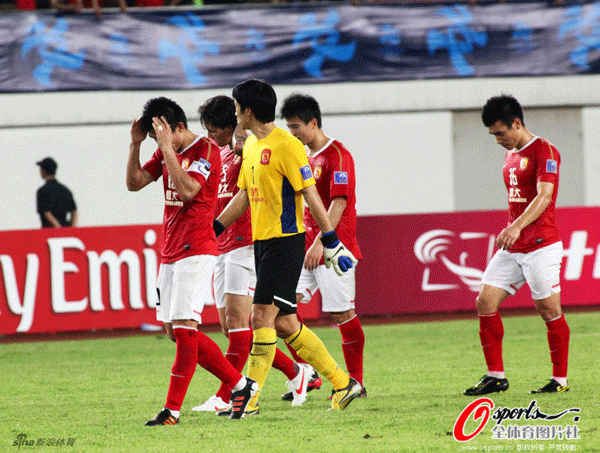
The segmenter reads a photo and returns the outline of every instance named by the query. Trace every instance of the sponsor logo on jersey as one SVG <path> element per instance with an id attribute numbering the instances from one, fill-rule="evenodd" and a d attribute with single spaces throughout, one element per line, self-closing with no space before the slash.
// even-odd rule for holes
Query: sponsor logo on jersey
<path id="1" fill-rule="evenodd" d="M 524 157 L 523 157 L 520 162 L 520 168 L 521 170 L 525 170 L 527 167 L 528 162 L 528 158 Z"/>
<path id="2" fill-rule="evenodd" d="M 304 180 L 305 181 L 313 177 L 313 175 L 309 165 L 306 165 L 302 167 L 301 166 L 300 171 Z"/>
<path id="3" fill-rule="evenodd" d="M 557 174 L 558 169 L 558 165 L 556 160 L 548 159 L 546 162 L 546 172 L 549 173 L 553 173 Z"/>
<path id="4" fill-rule="evenodd" d="M 348 176 L 347 172 L 343 171 L 336 171 L 334 174 L 334 183 L 337 184 L 348 184 Z"/>
<path id="5" fill-rule="evenodd" d="M 267 165 L 270 163 L 271 151 L 270 149 L 263 149 L 261 153 L 261 164 L 263 165 Z"/>
<path id="6" fill-rule="evenodd" d="M 194 172 L 199 173 L 205 178 L 209 178 L 207 177 L 211 174 L 210 173 L 211 164 L 207 161 L 206 160 L 201 158 L 197 161 L 192 162 L 192 163 L 189 167 L 188 173 L 189 172 Z"/>

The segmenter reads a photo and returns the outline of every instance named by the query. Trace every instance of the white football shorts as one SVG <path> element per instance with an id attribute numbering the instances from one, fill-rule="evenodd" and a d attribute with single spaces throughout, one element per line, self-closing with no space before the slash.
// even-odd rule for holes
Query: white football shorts
<path id="1" fill-rule="evenodd" d="M 512 295 L 527 281 L 534 300 L 544 299 L 553 294 L 560 293 L 560 271 L 563 254 L 563 242 L 558 242 L 528 253 L 511 253 L 504 250 L 498 250 L 490 261 L 483 275 L 482 284 L 504 289 Z"/>
<path id="2" fill-rule="evenodd" d="M 328 270 L 323 263 L 311 272 L 303 267 L 296 290 L 296 294 L 303 294 L 302 303 L 308 303 L 318 289 L 321 293 L 322 305 L 322 311 L 329 313 L 343 312 L 355 308 L 355 275 L 356 265 L 340 276 L 336 273 L 332 265 Z"/>
<path id="3" fill-rule="evenodd" d="M 217 256 L 211 255 L 197 255 L 187 257 L 172 263 L 161 263 L 157 283 L 159 294 L 159 300 L 156 305 L 158 321 L 169 322 L 176 320 L 185 320 L 190 319 L 201 323 L 201 314 L 205 303 L 210 303 L 212 298 L 212 279 Z"/>
<path id="4" fill-rule="evenodd" d="M 254 245 L 248 245 L 230 251 L 217 257 L 213 283 L 216 308 L 225 308 L 225 294 L 242 295 L 248 295 L 253 296 L 256 283 L 256 278 L 254 256 Z"/>

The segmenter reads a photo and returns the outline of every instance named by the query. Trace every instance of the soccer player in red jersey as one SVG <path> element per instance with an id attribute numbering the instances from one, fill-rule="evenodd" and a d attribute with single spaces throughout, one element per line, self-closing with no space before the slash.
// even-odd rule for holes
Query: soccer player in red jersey
<path id="1" fill-rule="evenodd" d="M 488 100 L 483 109 L 482 119 L 490 134 L 496 138 L 497 143 L 507 149 L 503 173 L 508 193 L 509 213 L 508 226 L 501 231 L 496 241 L 499 249 L 486 268 L 482 281 L 482 287 L 476 301 L 480 325 L 480 337 L 488 371 L 476 385 L 464 391 L 464 395 L 481 395 L 508 390 L 509 385 L 504 372 L 502 352 L 503 326 L 498 310 L 500 305 L 508 295 L 513 295 L 527 281 L 538 312 L 546 323 L 552 368 L 552 376 L 548 384 L 530 393 L 554 393 L 568 391 L 567 370 L 570 331 L 561 309 L 560 296 L 560 270 L 563 253 L 563 247 L 555 221 L 555 209 L 559 180 L 560 154 L 550 142 L 529 132 L 525 126 L 522 108 L 514 97 L 502 95 Z"/>
<path id="2" fill-rule="evenodd" d="M 322 129 L 322 120 L 319 104 L 313 97 L 301 94 L 294 94 L 286 98 L 281 109 L 281 117 L 286 120 L 289 131 L 308 148 L 308 158 L 316 183 L 316 187 L 326 209 L 331 223 L 340 240 L 357 259 L 363 258 L 356 239 L 356 222 L 355 170 L 352 156 L 342 143 L 325 135 Z M 308 304 L 316 290 L 320 290 L 322 299 L 322 309 L 330 315 L 339 327 L 342 337 L 342 348 L 349 375 L 359 382 L 362 388 L 361 396 L 367 396 L 363 383 L 363 354 L 365 338 L 361 324 L 355 312 L 355 268 L 350 269 L 340 277 L 333 269 L 325 267 L 323 259 L 323 246 L 320 240 L 321 232 L 309 209 L 305 206 L 304 215 L 304 225 L 306 229 L 306 252 L 304 264 L 297 288 L 297 300 Z M 285 393 L 282 398 L 288 399 L 290 395 Z"/>
<path id="3" fill-rule="evenodd" d="M 157 284 L 158 288 L 157 319 L 163 322 L 170 338 L 176 342 L 176 358 L 172 368 L 169 389 L 165 406 L 152 420 L 145 422 L 147 426 L 178 424 L 181 406 L 197 364 L 208 370 L 234 390 L 254 394 L 258 389 L 256 382 L 243 376 L 226 360 L 217 344 L 197 329 L 204 303 L 211 298 L 212 279 L 217 253 L 217 246 L 212 224 L 215 211 L 221 163 L 218 145 L 210 138 L 198 136 L 189 130 L 185 113 L 176 103 L 161 96 L 150 100 L 145 104 L 142 116 L 132 124 L 126 180 L 128 190 L 137 191 L 162 177 L 165 197 L 161 262 Z M 158 148 L 147 163 L 141 166 L 139 158 L 140 146 L 147 135 L 157 141 Z"/>
<path id="4" fill-rule="evenodd" d="M 216 304 L 223 333 L 230 339 L 226 357 L 238 371 L 242 371 L 252 347 L 253 335 L 250 325 L 250 318 L 252 299 L 256 282 L 250 211 L 249 209 L 217 238 L 218 252 L 213 285 Z M 246 131 L 237 125 L 237 121 L 234 99 L 221 95 L 209 99 L 199 108 L 200 122 L 207 131 L 209 137 L 216 141 L 220 148 L 222 167 L 219 184 L 217 205 L 215 217 L 221 213 L 240 189 L 237 185 L 242 159 L 242 151 L 247 135 Z M 310 378 L 315 371 L 309 364 L 298 365 L 277 348 L 273 364 L 273 367 L 283 372 L 289 378 L 288 385 L 294 393 L 292 405 L 297 406 L 304 402 Z M 223 382 L 218 391 L 205 402 L 191 410 L 217 412 L 217 415 L 229 415 L 231 389 Z M 246 415 L 258 413 L 258 407 L 247 407 Z"/>

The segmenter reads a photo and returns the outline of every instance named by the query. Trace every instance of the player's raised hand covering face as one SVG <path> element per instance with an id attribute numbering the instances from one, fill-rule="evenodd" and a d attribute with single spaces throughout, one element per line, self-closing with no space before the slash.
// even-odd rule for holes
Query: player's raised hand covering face
<path id="1" fill-rule="evenodd" d="M 142 119 L 141 117 L 133 121 L 131 128 L 131 134 L 132 142 L 135 143 L 140 143 L 146 139 L 147 133 L 143 131 L 142 132 L 141 125 Z"/>
<path id="2" fill-rule="evenodd" d="M 153 126 L 154 130 L 155 138 L 160 149 L 164 152 L 165 150 L 172 149 L 175 151 L 173 144 L 173 132 L 170 126 L 164 117 L 153 117 Z"/>

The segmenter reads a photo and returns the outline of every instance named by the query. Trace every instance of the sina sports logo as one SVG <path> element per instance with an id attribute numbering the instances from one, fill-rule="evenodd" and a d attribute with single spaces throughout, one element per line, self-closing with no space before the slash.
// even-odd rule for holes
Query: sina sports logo
<path id="1" fill-rule="evenodd" d="M 261 153 L 261 159 L 260 163 L 263 165 L 267 165 L 270 163 L 271 151 L 270 149 L 263 149 Z"/>
<path id="2" fill-rule="evenodd" d="M 425 265 L 421 287 L 423 291 L 434 291 L 458 289 L 460 285 L 451 281 L 457 278 L 473 292 L 478 292 L 479 290 L 485 267 L 493 255 L 495 240 L 495 236 L 481 232 L 462 232 L 458 234 L 448 230 L 436 229 L 422 234 L 414 243 L 413 250 L 416 258 Z M 450 258 L 450 247 L 455 241 L 463 251 L 456 258 Z M 487 242 L 487 252 L 484 262 L 481 251 L 481 241 Z M 484 266 L 478 267 L 467 264 L 476 261 Z M 431 283 L 432 280 L 437 282 L 442 281 L 445 283 Z M 454 247 L 455 256 L 458 247 Z"/>

